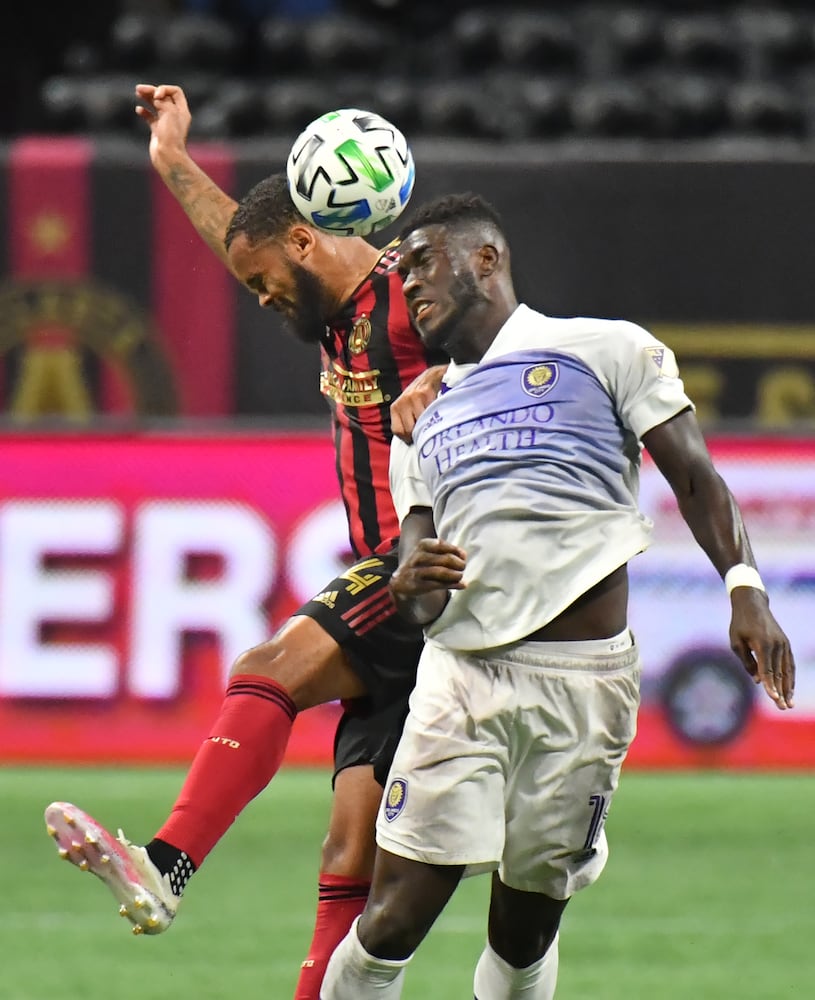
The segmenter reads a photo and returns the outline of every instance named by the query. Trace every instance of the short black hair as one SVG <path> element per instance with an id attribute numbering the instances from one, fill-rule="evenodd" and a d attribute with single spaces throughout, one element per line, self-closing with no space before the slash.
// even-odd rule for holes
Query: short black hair
<path id="1" fill-rule="evenodd" d="M 293 225 L 309 225 L 308 221 L 299 213 L 290 196 L 286 174 L 278 173 L 269 176 L 253 186 L 240 201 L 227 229 L 224 242 L 227 251 L 235 238 L 240 234 L 245 235 L 250 244 L 254 245 L 279 237 Z"/>
<path id="2" fill-rule="evenodd" d="M 465 225 L 471 223 L 488 224 L 496 228 L 500 233 L 504 233 L 502 220 L 496 209 L 480 195 L 470 192 L 460 194 L 446 195 L 421 205 L 402 228 L 399 238 L 404 239 L 416 229 L 437 225 Z"/>

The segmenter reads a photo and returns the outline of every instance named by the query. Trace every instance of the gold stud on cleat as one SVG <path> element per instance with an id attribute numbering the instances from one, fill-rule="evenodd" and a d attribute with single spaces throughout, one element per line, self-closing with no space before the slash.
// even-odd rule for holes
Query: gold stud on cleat
<path id="1" fill-rule="evenodd" d="M 96 845 L 99 841 L 90 833 L 86 833 L 85 838 L 85 843 L 89 845 Z"/>
<path id="2" fill-rule="evenodd" d="M 70 826 L 75 826 L 76 824 L 74 817 L 68 812 L 63 812 L 63 817 L 65 822 Z"/>
<path id="3" fill-rule="evenodd" d="M 124 903 L 119 908 L 119 915 L 123 917 L 129 917 L 128 909 Z"/>
<path id="4" fill-rule="evenodd" d="M 83 858 L 83 859 L 78 866 L 80 870 L 85 871 L 89 871 L 89 864 L 87 860 Z"/>
<path id="5" fill-rule="evenodd" d="M 67 860 L 69 856 L 69 853 L 67 849 L 61 847 L 58 849 L 58 853 L 61 858 Z"/>
<path id="6" fill-rule="evenodd" d="M 145 900 L 140 897 L 136 897 L 133 902 L 134 909 L 142 909 L 145 904 Z"/>
<path id="7" fill-rule="evenodd" d="M 49 824 L 47 826 L 47 831 L 48 835 L 52 837 L 56 837 L 57 832 L 56 828 Z"/>
<path id="8" fill-rule="evenodd" d="M 107 854 L 102 854 L 99 859 L 101 864 L 105 865 L 110 863 L 110 856 Z"/>
<path id="9" fill-rule="evenodd" d="M 155 916 L 151 916 L 146 923 L 149 928 L 154 928 L 159 926 L 159 919 Z"/>
<path id="10" fill-rule="evenodd" d="M 80 851 L 81 847 L 80 843 L 76 841 L 72 841 L 71 845 L 71 849 L 75 851 Z"/>
<path id="11" fill-rule="evenodd" d="M 144 933 L 143 927 L 139 925 L 135 925 L 132 930 L 133 935 L 140 935 Z"/>

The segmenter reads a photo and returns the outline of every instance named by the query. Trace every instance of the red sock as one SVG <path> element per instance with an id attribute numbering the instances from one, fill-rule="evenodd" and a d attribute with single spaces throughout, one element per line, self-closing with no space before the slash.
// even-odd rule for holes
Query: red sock
<path id="1" fill-rule="evenodd" d="M 314 933 L 308 955 L 303 964 L 293 1000 L 319 1000 L 320 988 L 328 961 L 337 944 L 346 936 L 354 920 L 363 911 L 370 887 L 369 882 L 332 874 L 321 873 L 319 877 L 319 898 Z"/>
<path id="2" fill-rule="evenodd" d="M 197 868 L 247 804 L 266 787 L 280 767 L 297 710 L 289 695 L 278 683 L 264 676 L 244 674 L 234 676 L 228 685 L 220 714 L 208 737 L 198 750 L 170 816 L 155 837 L 188 854 Z"/>

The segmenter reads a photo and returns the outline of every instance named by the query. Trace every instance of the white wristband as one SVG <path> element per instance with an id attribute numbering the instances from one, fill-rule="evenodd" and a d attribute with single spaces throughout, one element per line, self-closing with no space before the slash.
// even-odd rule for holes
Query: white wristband
<path id="1" fill-rule="evenodd" d="M 730 568 L 726 573 L 724 577 L 724 582 L 729 596 L 736 587 L 751 587 L 762 591 L 766 591 L 758 571 L 755 568 L 743 563 L 740 563 Z"/>

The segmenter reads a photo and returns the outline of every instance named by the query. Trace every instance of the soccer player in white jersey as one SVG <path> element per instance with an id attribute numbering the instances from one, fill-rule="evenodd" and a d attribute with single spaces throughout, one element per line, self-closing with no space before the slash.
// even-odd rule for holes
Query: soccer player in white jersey
<path id="1" fill-rule="evenodd" d="M 493 871 L 487 941 L 474 975 L 475 1000 L 552 1000 L 556 986 L 559 919 L 570 896 L 598 878 L 608 855 L 603 825 L 635 727 L 639 698 L 640 656 L 627 625 L 627 562 L 648 546 L 650 524 L 637 507 L 637 474 L 643 445 L 675 492 L 682 515 L 731 594 L 731 647 L 780 710 L 793 707 L 794 662 L 787 638 L 772 615 L 735 499 L 713 466 L 670 350 L 641 327 L 625 321 L 550 318 L 516 302 L 505 235 L 494 209 L 475 195 L 443 198 L 421 209 L 403 234 L 401 269 L 409 309 L 427 347 L 444 347 L 454 360 L 442 393 L 417 420 L 412 446 L 394 445 L 391 486 L 402 523 L 400 566 L 390 585 L 402 613 L 425 626 L 427 638 L 405 728 L 380 807 L 373 886 L 364 912 L 331 957 L 320 996 L 328 1000 L 389 1000 L 400 996 L 405 967 L 464 874 Z"/>

